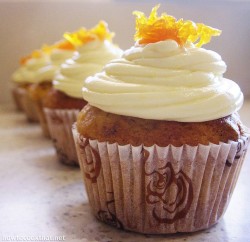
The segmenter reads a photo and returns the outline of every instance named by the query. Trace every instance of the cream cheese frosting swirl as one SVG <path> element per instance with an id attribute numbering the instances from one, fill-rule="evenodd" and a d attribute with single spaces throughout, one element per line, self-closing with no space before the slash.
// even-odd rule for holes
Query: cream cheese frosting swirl
<path id="1" fill-rule="evenodd" d="M 12 79 L 13 77 L 14 82 L 19 83 L 33 83 L 40 82 L 45 79 L 49 78 L 49 75 L 42 69 L 46 66 L 49 65 L 50 61 L 49 55 L 45 53 L 44 53 L 38 58 L 33 57 L 28 59 L 25 64 L 21 65 L 13 74 Z"/>
<path id="2" fill-rule="evenodd" d="M 52 81 L 54 79 L 55 75 L 59 69 L 62 63 L 66 62 L 65 61 L 73 56 L 75 50 L 54 49 L 53 49 L 50 55 L 50 61 L 48 64 L 48 65 L 41 69 L 41 72 L 48 77 L 46 78 L 50 80 Z"/>
<path id="3" fill-rule="evenodd" d="M 223 74 L 226 70 L 226 64 L 222 60 L 220 55 L 213 51 L 195 47 L 192 43 L 180 47 L 174 40 L 166 40 L 144 45 L 136 45 L 124 52 L 122 58 L 112 61 L 105 66 L 103 72 L 97 74 L 86 79 L 83 89 L 83 96 L 90 104 L 107 112 L 146 119 L 163 120 L 185 122 L 199 122 L 217 119 L 231 114 L 241 108 L 243 101 L 243 95 L 238 85 L 230 79 L 223 78 Z"/>
<path id="4" fill-rule="evenodd" d="M 82 98 L 81 90 L 83 86 L 84 79 L 102 70 L 103 66 L 112 59 L 120 57 L 122 54 L 122 50 L 107 40 L 103 41 L 97 39 L 79 47 L 72 58 L 65 61 L 61 66 L 53 82 L 53 87 L 58 90 L 63 92 L 69 96 L 76 98 Z"/>
<path id="5" fill-rule="evenodd" d="M 64 61 L 72 56 L 74 52 L 73 50 L 54 49 L 49 53 L 42 53 L 40 57 L 32 57 L 28 60 L 15 71 L 13 75 L 13 80 L 18 83 L 38 83 L 46 81 L 52 81 L 56 72 Z"/>

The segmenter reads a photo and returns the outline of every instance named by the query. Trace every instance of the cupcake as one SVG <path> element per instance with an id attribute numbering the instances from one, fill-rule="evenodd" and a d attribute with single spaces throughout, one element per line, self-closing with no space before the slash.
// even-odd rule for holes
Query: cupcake
<path id="1" fill-rule="evenodd" d="M 27 73 L 27 63 L 28 59 L 32 58 L 32 54 L 34 56 L 38 55 L 38 51 L 33 51 L 33 52 L 31 55 L 27 56 L 21 58 L 19 62 L 19 67 L 12 75 L 12 94 L 13 100 L 17 109 L 17 110 L 24 111 L 23 102 L 24 92 L 25 94 L 27 89 L 30 84 L 29 81 L 29 76 Z"/>
<path id="2" fill-rule="evenodd" d="M 81 89 L 85 78 L 102 70 L 103 66 L 112 59 L 120 57 L 122 53 L 121 49 L 112 43 L 112 38 L 114 34 L 109 31 L 105 22 L 100 21 L 98 25 L 91 29 L 87 29 L 83 28 L 74 33 L 63 35 L 76 49 L 76 51 L 71 59 L 66 60 L 61 66 L 53 82 L 53 88 L 47 95 L 43 103 L 50 132 L 53 141 L 56 149 L 59 161 L 65 164 L 74 165 L 78 165 L 78 163 L 72 132 L 72 125 L 76 120 L 78 112 L 82 109 L 86 102 L 82 97 Z"/>
<path id="3" fill-rule="evenodd" d="M 50 137 L 49 131 L 47 123 L 43 109 L 42 102 L 43 99 L 46 95 L 52 88 L 52 81 L 54 77 L 59 69 L 61 64 L 67 59 L 73 56 L 74 50 L 75 52 L 75 47 L 68 41 L 64 39 L 50 46 L 46 46 L 49 59 L 36 73 L 35 71 L 34 79 L 35 83 L 30 86 L 28 90 L 28 94 L 34 105 L 43 133 L 45 137 Z"/>
<path id="4" fill-rule="evenodd" d="M 25 83 L 20 84 L 12 83 L 12 89 L 11 87 L 12 91 L 11 89 L 13 99 L 15 106 L 18 111 L 24 111 L 23 102 L 24 92 L 25 94 L 27 87 L 28 89 L 28 84 L 24 82 Z"/>
<path id="5" fill-rule="evenodd" d="M 44 66 L 48 64 L 49 62 L 48 48 L 45 45 L 42 49 L 36 50 L 29 55 L 21 59 L 20 63 L 20 67 L 14 72 L 12 78 L 15 84 L 13 91 L 14 100 L 16 101 L 17 107 L 20 107 L 25 113 L 27 117 L 28 121 L 34 122 L 38 122 L 38 114 L 34 104 L 30 97 L 29 93 L 29 89 L 33 83 L 40 82 L 45 76 L 41 70 Z"/>
<path id="6" fill-rule="evenodd" d="M 73 130 L 78 157 L 92 211 L 96 218 L 106 223 L 122 229 L 149 234 L 166 234 L 180 232 L 193 232 L 211 227 L 222 217 L 227 207 L 237 181 L 247 148 L 249 136 L 247 129 L 241 122 L 237 112 L 243 104 L 243 95 L 237 83 L 223 77 L 227 67 L 218 53 L 200 47 L 210 41 L 211 37 L 219 35 L 221 31 L 202 24 L 196 24 L 190 21 L 178 20 L 166 14 L 157 15 L 157 5 L 148 18 L 142 12 L 135 12 L 136 24 L 135 45 L 123 53 L 122 57 L 106 64 L 102 71 L 86 79 L 83 89 L 83 97 L 88 103 L 79 113 L 76 126 Z"/>

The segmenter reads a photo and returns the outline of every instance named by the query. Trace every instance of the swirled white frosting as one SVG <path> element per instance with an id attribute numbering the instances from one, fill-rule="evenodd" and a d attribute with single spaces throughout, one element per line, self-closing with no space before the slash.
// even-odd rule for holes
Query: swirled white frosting
<path id="1" fill-rule="evenodd" d="M 45 73 L 43 74 L 47 73 L 47 75 L 51 81 L 54 79 L 55 75 L 60 68 L 62 63 L 66 62 L 64 61 L 72 57 L 75 51 L 73 50 L 55 49 L 53 49 L 50 55 L 50 63 L 41 70 Z"/>
<path id="2" fill-rule="evenodd" d="M 22 65 L 14 72 L 12 77 L 15 82 L 20 83 L 34 83 L 38 82 L 42 79 L 46 78 L 46 76 L 44 76 L 42 69 L 49 64 L 49 55 L 48 55 L 44 53 L 38 58 L 30 58 L 30 59 L 26 61 L 26 63 Z M 38 76 L 39 80 L 37 78 Z"/>
<path id="3" fill-rule="evenodd" d="M 96 73 L 102 70 L 103 66 L 109 61 L 122 55 L 122 50 L 108 41 L 96 40 L 85 44 L 78 48 L 73 57 L 62 64 L 60 69 L 58 73 L 53 81 L 53 86 L 54 88 L 63 92 L 69 96 L 76 98 L 82 98 L 82 94 L 81 90 L 83 86 L 84 81 L 87 77 Z"/>
<path id="4" fill-rule="evenodd" d="M 195 47 L 192 43 L 181 48 L 174 40 L 167 40 L 145 45 L 137 45 L 125 51 L 122 57 L 107 64 L 104 68 L 103 72 L 97 74 L 86 79 L 83 89 L 83 96 L 90 104 L 107 112 L 123 115 L 137 117 L 147 119 L 164 120 L 186 122 L 199 122 L 212 120 L 226 116 L 240 109 L 243 102 L 243 95 L 238 85 L 231 80 L 223 78 L 223 74 L 226 70 L 226 64 L 222 61 L 221 56 L 213 51 Z"/>
<path id="5" fill-rule="evenodd" d="M 26 63 L 17 69 L 12 76 L 14 81 L 18 83 L 38 83 L 46 81 L 52 81 L 54 77 L 55 74 L 59 68 L 62 63 L 73 55 L 73 51 L 71 50 L 55 49 L 54 48 L 50 54 L 44 53 L 43 53 L 41 57 L 37 58 L 33 58 L 29 59 Z"/>

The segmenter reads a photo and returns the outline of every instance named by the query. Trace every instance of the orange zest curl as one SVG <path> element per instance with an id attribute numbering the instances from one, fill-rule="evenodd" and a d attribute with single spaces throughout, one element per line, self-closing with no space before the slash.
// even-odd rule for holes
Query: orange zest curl
<path id="1" fill-rule="evenodd" d="M 29 55 L 25 56 L 20 59 L 20 65 L 24 65 L 28 62 L 27 61 L 33 58 L 37 58 L 37 59 L 41 57 L 42 55 L 42 51 L 40 50 L 35 50 Z"/>
<path id="2" fill-rule="evenodd" d="M 41 58 L 44 53 L 49 54 L 51 53 L 53 49 L 74 50 L 78 46 L 80 46 L 94 40 L 98 39 L 102 41 L 107 40 L 112 41 L 113 36 L 114 38 L 114 33 L 110 32 L 108 28 L 107 23 L 103 21 L 100 21 L 98 25 L 93 28 L 89 30 L 82 28 L 79 30 L 75 32 L 71 33 L 65 33 L 64 36 L 64 40 L 59 41 L 52 45 L 44 45 L 38 50 L 33 51 L 31 54 L 24 57 L 20 59 L 20 65 L 23 65 L 27 63 L 27 61 L 33 58 Z"/>
<path id="3" fill-rule="evenodd" d="M 182 19 L 177 20 L 172 16 L 168 15 L 164 12 L 159 18 L 157 15 L 157 11 L 160 5 L 156 5 L 152 10 L 149 17 L 147 18 L 144 13 L 136 11 L 133 13 L 136 17 L 136 32 L 134 37 L 136 42 L 137 40 L 140 44 L 144 44 L 153 43 L 169 39 L 175 40 L 181 47 L 188 42 L 191 42 L 195 44 L 195 46 L 200 47 L 205 44 L 210 42 L 212 36 L 219 36 L 222 32 L 219 30 L 205 25 L 201 23 L 195 23 L 189 20 L 185 21 Z"/>
<path id="4" fill-rule="evenodd" d="M 65 40 L 58 42 L 54 45 L 54 48 L 58 49 L 67 50 L 73 50 L 75 49 L 74 45 L 72 45 L 69 41 Z"/>
<path id="5" fill-rule="evenodd" d="M 107 23 L 103 21 L 100 21 L 98 25 L 93 28 L 89 30 L 82 28 L 79 30 L 75 32 L 71 33 L 66 33 L 64 34 L 64 38 L 69 41 L 72 45 L 76 47 L 98 39 L 102 41 L 107 40 L 111 41 L 114 35 L 114 33 L 110 32 L 108 28 Z"/>
<path id="6" fill-rule="evenodd" d="M 36 59 L 42 58 L 41 57 L 45 54 L 43 53 L 50 54 L 53 49 L 54 49 L 54 45 L 48 46 L 50 45 L 43 45 L 41 48 L 41 49 L 34 50 L 31 54 L 24 57 L 20 59 L 20 64 L 23 65 L 27 63 L 27 61 L 28 61 L 33 58 Z"/>
<path id="7" fill-rule="evenodd" d="M 55 45 L 50 45 L 44 44 L 41 48 L 41 56 L 39 57 L 41 57 L 43 53 L 50 54 L 55 47 L 53 46 Z"/>
<path id="8" fill-rule="evenodd" d="M 76 49 L 75 48 L 70 42 L 66 40 L 61 40 L 63 41 L 56 42 L 55 44 L 51 45 L 44 45 L 40 48 L 42 49 L 35 50 L 29 55 L 26 56 L 21 58 L 20 61 L 20 65 L 25 65 L 27 62 L 28 61 L 33 58 L 36 59 L 38 59 L 42 57 L 44 53 L 49 55 L 52 51 L 54 49 L 72 50 Z"/>

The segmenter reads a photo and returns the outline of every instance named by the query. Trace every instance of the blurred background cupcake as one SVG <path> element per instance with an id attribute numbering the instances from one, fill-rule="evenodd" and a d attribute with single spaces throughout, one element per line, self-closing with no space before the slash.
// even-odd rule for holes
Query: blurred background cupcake
<path id="1" fill-rule="evenodd" d="M 16 100 L 17 107 L 21 108 L 25 113 L 27 117 L 28 121 L 34 122 L 38 122 L 38 114 L 34 103 L 31 98 L 29 94 L 29 89 L 31 88 L 32 84 L 36 83 L 45 82 L 51 79 L 51 75 L 44 67 L 50 63 L 50 58 L 49 56 L 50 52 L 50 48 L 47 46 L 43 46 L 41 49 L 33 51 L 31 54 L 21 59 L 20 63 L 20 67 L 13 73 L 12 78 L 14 82 L 14 86 L 13 91 L 14 100 Z"/>
<path id="2" fill-rule="evenodd" d="M 49 131 L 42 104 L 42 100 L 51 89 L 52 87 L 52 82 L 60 66 L 64 61 L 72 56 L 75 50 L 75 48 L 69 41 L 65 40 L 61 40 L 53 45 L 47 47 L 47 52 L 49 55 L 49 61 L 43 66 L 39 69 L 39 71 L 35 77 L 36 83 L 32 84 L 28 89 L 28 93 L 29 97 L 34 105 L 43 133 L 45 137 L 50 137 Z M 42 74 L 41 76 L 38 74 Z"/>
<path id="3" fill-rule="evenodd" d="M 227 65 L 216 52 L 200 47 L 209 42 L 212 36 L 219 36 L 221 31 L 202 24 L 196 24 L 191 21 L 178 20 L 166 14 L 157 15 L 158 5 L 152 11 L 148 18 L 141 12 L 136 12 L 136 24 L 135 45 L 125 51 L 122 57 L 108 63 L 101 72 L 86 79 L 84 83 L 83 96 L 88 103 L 78 115 L 77 126 L 74 132 L 77 152 L 91 207 L 95 217 L 104 222 L 122 229 L 151 234 L 161 234 L 181 232 L 192 232 L 208 228 L 217 223 L 225 212 L 236 184 L 248 146 L 249 132 L 241 122 L 237 112 L 243 104 L 243 95 L 237 83 L 223 77 Z"/>
<path id="4" fill-rule="evenodd" d="M 77 157 L 72 134 L 72 125 L 76 120 L 76 116 L 86 103 L 86 102 L 82 97 L 82 88 L 84 80 L 89 76 L 101 71 L 103 67 L 108 61 L 121 56 L 122 51 L 119 47 L 112 43 L 112 39 L 114 34 L 109 31 L 107 25 L 104 21 L 100 21 L 98 25 L 91 29 L 87 29 L 83 28 L 74 33 L 63 35 L 76 49 L 73 57 L 65 61 L 61 66 L 53 82 L 53 88 L 46 96 L 43 103 L 50 132 L 52 138 L 57 152 L 58 158 L 62 163 L 73 165 L 78 165 Z"/>

